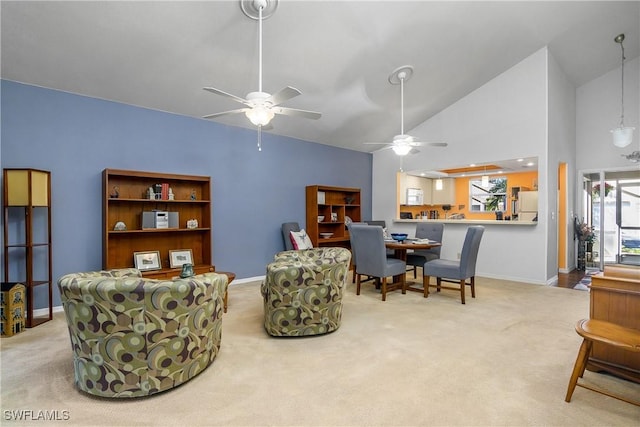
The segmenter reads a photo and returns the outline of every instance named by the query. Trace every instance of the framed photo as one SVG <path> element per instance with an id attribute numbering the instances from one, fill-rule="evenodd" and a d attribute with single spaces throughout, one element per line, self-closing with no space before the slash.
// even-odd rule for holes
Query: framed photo
<path id="1" fill-rule="evenodd" d="M 170 268 L 180 268 L 184 264 L 193 264 L 192 249 L 180 249 L 178 250 L 170 250 L 169 252 Z"/>
<path id="2" fill-rule="evenodd" d="M 141 271 L 157 270 L 161 269 L 160 255 L 159 251 L 146 251 L 144 252 L 134 252 L 134 262 L 135 268 Z"/>

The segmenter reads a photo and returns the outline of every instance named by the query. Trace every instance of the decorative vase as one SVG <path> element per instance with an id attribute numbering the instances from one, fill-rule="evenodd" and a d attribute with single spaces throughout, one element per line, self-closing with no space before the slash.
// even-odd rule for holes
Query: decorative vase
<path id="1" fill-rule="evenodd" d="M 194 272 L 193 265 L 189 263 L 186 263 L 182 265 L 182 270 L 180 274 L 181 279 L 182 278 L 186 278 L 194 276 Z"/>

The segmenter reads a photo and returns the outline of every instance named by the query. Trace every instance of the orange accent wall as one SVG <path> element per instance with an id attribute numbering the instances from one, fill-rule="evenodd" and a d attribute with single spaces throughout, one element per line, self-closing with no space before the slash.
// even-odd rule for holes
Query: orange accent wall
<path id="1" fill-rule="evenodd" d="M 558 206 L 559 210 L 558 215 L 558 247 L 557 251 L 558 255 L 558 269 L 567 269 L 567 253 L 568 249 L 567 244 L 567 187 L 567 163 L 560 163 L 558 170 Z"/>
<path id="2" fill-rule="evenodd" d="M 466 206 L 461 210 L 457 210 L 452 209 L 450 213 L 460 212 L 465 214 L 465 219 L 484 220 L 495 220 L 495 212 L 473 213 L 469 212 L 469 181 L 471 178 L 466 177 L 456 178 L 456 204 Z M 525 187 L 531 190 L 537 190 L 537 184 L 538 172 L 522 172 L 520 173 L 501 174 L 498 176 L 507 178 L 507 209 L 504 215 L 509 217 L 513 214 L 511 211 L 511 199 L 510 195 L 512 187 Z M 471 177 L 474 179 L 478 179 L 478 177 Z M 456 209 L 458 206 L 454 206 Z M 499 175 L 494 175 L 494 177 Z"/>

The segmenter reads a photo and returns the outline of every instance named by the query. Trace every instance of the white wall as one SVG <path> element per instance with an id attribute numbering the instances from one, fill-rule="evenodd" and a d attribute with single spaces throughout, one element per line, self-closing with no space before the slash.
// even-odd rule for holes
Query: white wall
<path id="1" fill-rule="evenodd" d="M 553 57 L 549 54 L 548 71 L 549 85 L 548 89 L 549 97 L 549 111 L 548 116 L 549 124 L 547 173 L 549 190 L 547 194 L 549 209 L 547 237 L 547 277 L 555 277 L 558 271 L 558 227 L 559 201 L 557 189 L 558 185 L 558 168 L 561 163 L 567 163 L 567 171 L 568 189 L 565 198 L 568 209 L 565 225 L 565 235 L 567 244 L 564 249 L 568 267 L 565 273 L 571 271 L 575 265 L 575 248 L 573 240 L 573 204 L 575 188 L 573 184 L 575 173 L 575 141 L 576 123 L 575 108 L 576 92 L 575 88 Z"/>
<path id="2" fill-rule="evenodd" d="M 588 83 L 577 88 L 576 95 L 576 150 L 576 166 L 578 170 L 609 169 L 621 167 L 628 167 L 632 165 L 622 154 L 628 154 L 635 150 L 640 150 L 639 136 L 640 132 L 640 110 L 639 106 L 640 92 L 640 57 L 625 63 L 625 125 L 636 127 L 632 144 L 624 149 L 613 146 L 610 130 L 618 125 L 620 117 L 621 87 L 621 71 L 620 67 L 595 79 Z"/>
<path id="3" fill-rule="evenodd" d="M 436 169 L 522 157 L 539 157 L 539 224 L 533 227 L 486 225 L 477 265 L 477 275 L 543 284 L 550 282 L 547 264 L 548 195 L 547 146 L 547 48 L 539 51 L 407 133 L 424 140 L 433 141 L 442 140 L 450 145 L 446 148 L 421 147 L 421 153 L 404 157 L 404 170 L 423 168 Z M 396 174 L 401 162 L 390 149 L 373 153 L 373 182 L 372 207 L 373 219 L 384 219 L 392 230 L 413 233 L 416 225 L 393 223 L 396 213 Z M 462 245 L 467 224 L 446 224 L 441 257 L 455 259 Z"/>

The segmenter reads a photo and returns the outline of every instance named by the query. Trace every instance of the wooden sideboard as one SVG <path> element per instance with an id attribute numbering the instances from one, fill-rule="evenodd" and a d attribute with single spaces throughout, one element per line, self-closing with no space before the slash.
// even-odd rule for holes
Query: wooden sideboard
<path id="1" fill-rule="evenodd" d="M 616 266 L 606 266 L 604 272 L 593 276 L 590 293 L 590 317 L 594 319 L 603 320 L 633 329 L 640 329 L 640 268 L 614 265 Z M 605 371 L 626 379 L 640 383 L 640 354 L 615 348 L 598 343 L 594 343 L 592 352 L 587 369 L 594 371 Z"/>

